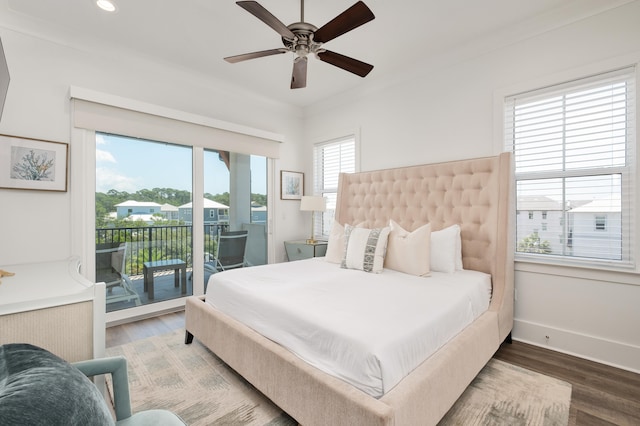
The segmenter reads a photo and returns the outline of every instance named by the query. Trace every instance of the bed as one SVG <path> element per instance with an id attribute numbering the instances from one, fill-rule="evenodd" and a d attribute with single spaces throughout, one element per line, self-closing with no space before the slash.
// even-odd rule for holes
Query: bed
<path id="1" fill-rule="evenodd" d="M 461 261 L 464 271 L 456 271 L 453 275 L 468 273 L 489 276 L 491 293 L 487 300 L 488 308 L 480 310 L 461 327 L 455 328 L 433 352 L 403 373 L 382 383 L 366 383 L 362 386 L 338 375 L 330 374 L 322 363 L 311 364 L 296 349 L 296 353 L 277 343 L 269 331 L 253 324 L 249 326 L 225 311 L 228 307 L 199 296 L 188 297 L 186 304 L 186 342 L 197 338 L 281 408 L 303 425 L 435 425 L 446 413 L 511 332 L 513 321 L 513 245 L 511 227 L 511 154 L 505 153 L 500 156 L 341 175 L 336 210 L 336 222 L 370 229 L 387 227 L 391 220 L 406 231 L 422 229 L 427 223 L 434 232 L 458 225 L 460 229 Z M 330 276 L 340 267 L 308 273 L 321 266 L 322 258 L 290 263 L 292 267 L 303 265 L 300 283 L 311 277 Z M 251 285 L 251 273 L 268 276 L 268 271 L 289 267 L 279 264 L 245 269 L 252 272 L 223 273 L 219 278 L 248 273 L 243 279 Z M 394 271 L 385 270 L 380 274 L 342 270 L 364 276 L 374 283 L 381 277 L 393 277 Z M 431 283 L 439 273 L 413 279 Z M 262 293 L 274 295 L 277 286 Z M 324 329 L 319 316 L 316 328 Z M 246 294 L 260 293 L 247 287 Z M 253 311 L 261 312 L 266 308 L 256 307 Z M 285 317 L 273 313 L 270 317 Z"/>

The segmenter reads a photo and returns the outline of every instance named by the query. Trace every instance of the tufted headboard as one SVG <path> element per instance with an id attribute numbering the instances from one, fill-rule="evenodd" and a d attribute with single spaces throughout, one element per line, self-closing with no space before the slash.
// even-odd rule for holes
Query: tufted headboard
<path id="1" fill-rule="evenodd" d="M 409 231 L 430 222 L 434 231 L 458 223 L 461 229 L 463 268 L 492 274 L 493 294 L 490 310 L 507 309 L 506 315 L 512 315 L 513 275 L 513 264 L 512 229 L 510 223 L 512 205 L 511 174 L 511 153 L 504 153 L 499 156 L 340 175 L 335 219 L 342 224 L 362 224 L 367 227 L 378 227 L 387 226 L 391 218 Z"/>

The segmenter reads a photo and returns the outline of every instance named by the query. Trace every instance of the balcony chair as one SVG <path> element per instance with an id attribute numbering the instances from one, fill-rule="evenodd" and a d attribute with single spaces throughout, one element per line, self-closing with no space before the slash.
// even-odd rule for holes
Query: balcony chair
<path id="1" fill-rule="evenodd" d="M 140 297 L 134 289 L 131 281 L 129 277 L 125 272 L 126 262 L 129 244 L 122 243 L 116 246 L 109 244 L 97 247 L 96 252 L 96 282 L 104 282 L 107 290 L 106 299 L 106 303 L 125 302 L 133 300 L 138 307 L 141 303 Z"/>
<path id="2" fill-rule="evenodd" d="M 152 409 L 132 414 L 129 390 L 126 358 L 120 356 L 69 363 L 43 348 L 23 343 L 13 343 L 0 346 L 0 423 L 10 425 L 40 425 L 44 426 L 69 425 L 117 425 L 121 426 L 150 425 L 176 426 L 185 424 L 180 417 L 170 411 L 161 409 Z M 112 410 L 102 394 L 88 377 L 111 373 L 113 385 L 113 410 L 115 414 L 115 422 L 112 414 Z"/>
<path id="3" fill-rule="evenodd" d="M 246 229 L 239 231 L 232 231 L 222 232 L 218 234 L 216 253 L 212 262 L 205 262 L 204 266 L 205 272 L 213 273 L 246 266 L 245 254 L 248 232 Z"/>

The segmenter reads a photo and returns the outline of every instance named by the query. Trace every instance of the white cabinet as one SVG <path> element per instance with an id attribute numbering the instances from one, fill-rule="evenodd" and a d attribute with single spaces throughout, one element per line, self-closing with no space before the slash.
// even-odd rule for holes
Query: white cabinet
<path id="1" fill-rule="evenodd" d="M 80 263 L 77 257 L 64 261 L 11 265 L 0 265 L 0 269 L 13 272 L 14 276 L 2 278 L 0 286 L 0 344 L 11 343 L 30 343 L 44 348 L 71 362 L 103 356 L 105 348 L 105 290 L 104 283 L 94 284 L 79 274 Z"/>

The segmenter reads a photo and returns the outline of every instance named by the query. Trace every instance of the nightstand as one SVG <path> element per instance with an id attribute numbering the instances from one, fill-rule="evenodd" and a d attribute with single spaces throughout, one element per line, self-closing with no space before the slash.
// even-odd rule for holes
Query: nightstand
<path id="1" fill-rule="evenodd" d="M 299 260 L 325 256 L 327 248 L 327 241 L 318 241 L 312 244 L 307 244 L 305 240 L 301 240 L 299 241 L 285 241 L 285 247 L 287 255 L 289 261 Z"/>

